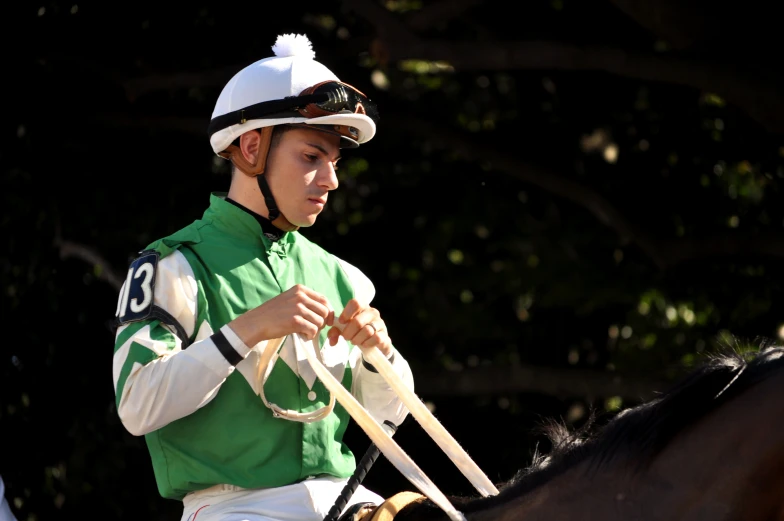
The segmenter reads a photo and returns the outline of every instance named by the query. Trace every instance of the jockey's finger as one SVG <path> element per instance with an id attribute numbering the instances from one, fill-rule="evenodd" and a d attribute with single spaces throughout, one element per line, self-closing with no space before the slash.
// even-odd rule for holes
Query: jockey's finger
<path id="1" fill-rule="evenodd" d="M 328 331 L 327 336 L 329 343 L 332 346 L 336 345 L 337 342 L 341 334 L 341 332 L 337 327 L 333 327 Z"/>
<path id="2" fill-rule="evenodd" d="M 354 337 L 366 326 L 379 318 L 379 312 L 374 308 L 366 308 L 358 313 L 347 323 L 343 329 L 342 334 L 345 339 L 356 344 Z M 369 335 L 372 334 L 372 329 L 368 328 Z M 363 340 L 367 338 L 364 336 Z"/>
<path id="3" fill-rule="evenodd" d="M 297 301 L 303 303 L 315 312 L 325 319 L 332 313 L 332 308 L 328 299 L 323 295 L 303 285 L 299 284 L 291 288 Z"/>
<path id="4" fill-rule="evenodd" d="M 373 336 L 360 345 L 361 349 L 365 350 L 373 348 L 378 348 L 388 359 L 392 348 L 392 341 L 385 330 L 381 334 Z M 376 337 L 378 337 L 378 341 L 376 341 Z"/>
<path id="5" fill-rule="evenodd" d="M 328 302 L 325 305 L 321 300 L 317 300 L 307 295 L 299 295 L 296 304 L 298 312 L 308 310 L 321 318 L 323 322 L 331 325 L 334 316 L 334 312 Z"/>
<path id="6" fill-rule="evenodd" d="M 317 331 L 324 327 L 326 320 L 318 311 L 315 311 L 305 303 L 298 303 L 295 314 L 292 318 L 296 327 L 303 325 L 303 321 L 304 321 L 315 326 Z M 329 314 L 328 309 L 325 313 Z M 295 332 L 298 332 L 295 328 Z"/>
<path id="7" fill-rule="evenodd" d="M 374 347 L 381 343 L 386 336 L 386 328 L 383 321 L 379 318 L 375 319 L 361 327 L 352 340 L 352 342 L 356 345 L 367 347 Z"/>
<path id="8" fill-rule="evenodd" d="M 356 299 L 352 298 L 346 305 L 339 317 L 339 322 L 342 324 L 346 324 L 354 318 L 357 314 L 363 310 L 368 308 L 368 306 L 362 304 Z"/>
<path id="9" fill-rule="evenodd" d="M 293 320 L 293 333 L 298 333 L 308 340 L 312 340 L 318 333 L 321 327 L 301 316 L 295 316 Z"/>

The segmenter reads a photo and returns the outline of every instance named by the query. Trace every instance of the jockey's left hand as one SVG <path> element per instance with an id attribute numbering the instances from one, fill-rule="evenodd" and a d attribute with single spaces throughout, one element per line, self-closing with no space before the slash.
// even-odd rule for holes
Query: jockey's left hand
<path id="1" fill-rule="evenodd" d="M 351 299 L 343 310 L 337 320 L 341 325 L 342 331 L 334 325 L 328 332 L 328 340 L 333 347 L 341 336 L 353 344 L 362 348 L 368 348 L 377 347 L 385 356 L 389 357 L 392 349 L 392 343 L 387 331 L 384 321 L 380 318 L 380 314 L 377 309 L 361 303 L 355 299 Z"/>

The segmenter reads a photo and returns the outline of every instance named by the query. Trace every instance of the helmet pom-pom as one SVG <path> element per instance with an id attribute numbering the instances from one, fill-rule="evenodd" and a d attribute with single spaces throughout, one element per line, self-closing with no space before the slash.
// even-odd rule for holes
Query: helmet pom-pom
<path id="1" fill-rule="evenodd" d="M 279 57 L 289 57 L 300 56 L 311 59 L 315 59 L 315 52 L 312 48 L 312 45 L 307 36 L 298 34 L 284 34 L 278 36 L 276 43 L 272 47 L 274 54 Z"/>

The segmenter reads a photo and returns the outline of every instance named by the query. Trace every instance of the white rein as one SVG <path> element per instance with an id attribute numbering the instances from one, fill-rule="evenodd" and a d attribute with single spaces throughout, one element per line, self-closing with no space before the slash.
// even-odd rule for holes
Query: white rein
<path id="1" fill-rule="evenodd" d="M 315 373 L 330 392 L 330 405 L 306 415 L 292 411 L 282 410 L 274 404 L 268 403 L 264 395 L 263 387 L 271 368 L 270 363 L 285 339 L 275 339 L 268 341 L 258 367 L 260 394 L 266 406 L 272 409 L 276 415 L 293 421 L 311 422 L 320 420 L 333 409 L 335 398 L 344 407 L 390 462 L 416 487 L 447 514 L 452 521 L 466 521 L 465 516 L 455 508 L 446 497 L 391 437 L 388 433 L 332 374 L 322 363 L 317 337 L 311 341 L 305 340 L 300 334 L 294 341 L 299 341 L 307 358 Z M 367 361 L 375 367 L 379 373 L 396 393 L 412 415 L 466 477 L 483 496 L 497 495 L 498 491 L 494 485 L 416 395 L 410 390 L 396 373 L 387 359 L 376 347 L 368 349 L 361 348 Z M 335 326 L 342 330 L 343 325 L 336 322 Z"/>

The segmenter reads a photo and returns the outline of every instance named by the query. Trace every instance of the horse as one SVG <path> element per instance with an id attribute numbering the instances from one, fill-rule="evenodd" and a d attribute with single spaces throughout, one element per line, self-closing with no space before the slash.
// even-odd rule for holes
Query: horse
<path id="1" fill-rule="evenodd" d="M 784 348 L 764 345 L 751 349 L 734 347 L 725 352 L 708 355 L 701 365 L 653 400 L 620 412 L 602 426 L 588 425 L 574 433 L 554 420 L 544 426 L 554 446 L 547 456 L 535 453 L 532 463 L 498 486 L 499 494 L 485 497 L 448 497 L 468 521 L 558 521 L 562 520 L 695 521 L 784 521 Z M 449 521 L 446 513 L 424 496 L 399 510 L 394 521 Z"/>

